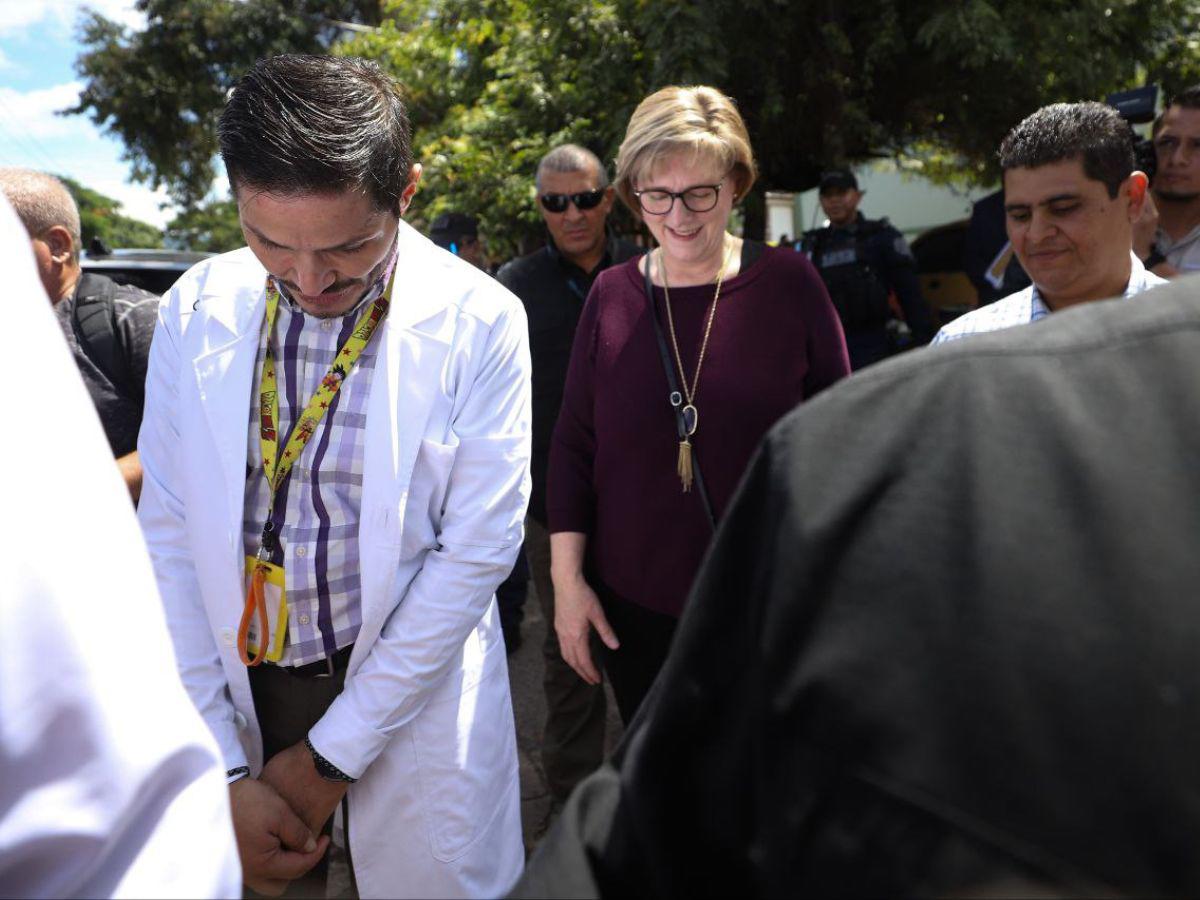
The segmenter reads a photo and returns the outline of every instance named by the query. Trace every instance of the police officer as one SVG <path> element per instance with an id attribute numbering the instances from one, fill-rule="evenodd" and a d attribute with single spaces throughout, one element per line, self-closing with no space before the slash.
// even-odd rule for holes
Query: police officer
<path id="1" fill-rule="evenodd" d="M 857 370 L 907 346 L 928 343 L 934 331 L 931 313 L 921 294 L 913 255 L 902 235 L 886 219 L 868 220 L 857 210 L 863 194 L 852 171 L 834 170 L 823 173 L 819 183 L 819 200 L 829 222 L 829 226 L 804 233 L 800 249 L 807 254 L 821 274 L 844 326 L 852 370 Z M 897 300 L 903 316 L 902 323 L 894 314 L 890 296 Z"/>

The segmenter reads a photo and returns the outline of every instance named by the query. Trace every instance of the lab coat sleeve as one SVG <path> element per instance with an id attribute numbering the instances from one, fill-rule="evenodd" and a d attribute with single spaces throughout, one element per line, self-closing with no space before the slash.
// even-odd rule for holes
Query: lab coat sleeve
<path id="1" fill-rule="evenodd" d="M 191 310 L 192 299 L 187 287 L 175 286 L 163 299 L 152 344 L 146 390 L 146 405 L 138 444 L 143 470 L 143 484 L 138 513 L 166 613 L 182 682 L 220 746 L 227 770 L 247 765 L 245 752 L 238 737 L 234 707 L 204 605 L 191 552 L 187 544 L 186 513 L 181 494 L 184 473 L 180 471 L 179 386 L 188 360 L 180 361 L 181 309 Z"/>
<path id="2" fill-rule="evenodd" d="M 525 312 L 514 297 L 479 339 L 481 349 L 469 382 L 461 386 L 451 429 L 458 444 L 449 477 L 438 545 L 429 553 L 400 604 L 391 615 L 365 661 L 308 736 L 319 753 L 347 774 L 359 778 L 397 730 L 414 718 L 443 679 L 488 608 L 497 585 L 509 574 L 520 547 L 530 487 L 530 363 Z"/>

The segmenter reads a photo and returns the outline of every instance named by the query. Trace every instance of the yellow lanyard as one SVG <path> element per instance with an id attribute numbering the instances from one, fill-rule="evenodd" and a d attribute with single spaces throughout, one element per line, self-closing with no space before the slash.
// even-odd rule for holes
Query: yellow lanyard
<path id="1" fill-rule="evenodd" d="M 294 463 L 316 430 L 343 382 L 355 365 L 379 324 L 387 314 L 395 275 L 394 266 L 385 290 L 361 315 L 350 335 L 339 349 L 321 383 L 292 429 L 281 456 L 279 452 L 278 423 L 278 389 L 271 340 L 280 297 L 278 290 L 268 276 L 266 291 L 266 318 L 267 342 L 260 382 L 260 442 L 264 471 L 270 490 L 267 513 L 256 561 L 250 560 L 253 569 L 237 637 L 239 656 L 247 667 L 257 666 L 267 657 L 270 641 L 266 594 L 266 582 L 273 567 L 267 562 L 278 546 L 273 524 L 273 509 L 279 489 L 286 480 Z M 258 652 L 252 657 L 249 648 L 249 627 L 256 616 L 258 625 Z M 282 616 L 276 627 L 278 638 L 286 624 L 286 603 Z M 277 572 L 281 597 L 285 589 L 281 572 Z"/>
<path id="2" fill-rule="evenodd" d="M 259 552 L 260 558 L 273 552 L 274 540 L 270 533 L 274 502 L 293 465 L 316 430 L 344 380 L 355 365 L 379 324 L 387 314 L 395 275 L 394 267 L 386 289 L 361 315 L 351 334 L 340 348 L 316 391 L 293 426 L 281 457 L 279 453 L 278 422 L 278 395 L 275 359 L 270 340 L 280 299 L 279 291 L 268 276 L 266 294 L 266 325 L 268 337 L 260 383 L 260 444 L 264 471 L 270 490 L 263 543 Z"/>

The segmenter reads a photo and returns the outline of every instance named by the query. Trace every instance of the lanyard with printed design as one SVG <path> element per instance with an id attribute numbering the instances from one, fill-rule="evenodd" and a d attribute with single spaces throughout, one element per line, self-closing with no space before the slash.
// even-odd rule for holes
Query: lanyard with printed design
<path id="1" fill-rule="evenodd" d="M 269 560 L 278 545 L 272 518 L 275 501 L 295 462 L 315 432 L 344 380 L 355 365 L 379 324 L 387 314 L 395 275 L 394 267 L 385 290 L 361 315 L 350 335 L 338 350 L 319 386 L 294 425 L 281 454 L 279 450 L 278 421 L 278 394 L 275 357 L 270 343 L 280 297 L 278 289 L 268 276 L 266 290 L 266 327 L 268 336 L 260 383 L 260 443 L 264 473 L 270 489 L 265 523 L 238 632 L 238 649 L 242 662 L 248 666 L 257 666 L 268 655 L 269 631 L 265 586 L 271 570 Z M 257 652 L 252 660 L 249 650 L 249 630 L 254 616 L 258 618 Z"/>

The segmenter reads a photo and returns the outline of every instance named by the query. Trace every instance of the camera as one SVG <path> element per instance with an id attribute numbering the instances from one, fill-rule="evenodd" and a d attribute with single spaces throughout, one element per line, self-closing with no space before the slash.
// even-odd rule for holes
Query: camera
<path id="1" fill-rule="evenodd" d="M 1132 126 L 1153 122 L 1157 114 L 1159 89 L 1156 83 L 1139 88 L 1110 94 L 1106 99 L 1106 104 L 1117 110 L 1130 126 L 1131 140 L 1135 158 L 1135 167 L 1146 174 L 1152 183 L 1155 174 L 1157 161 L 1153 141 L 1140 136 Z"/>

